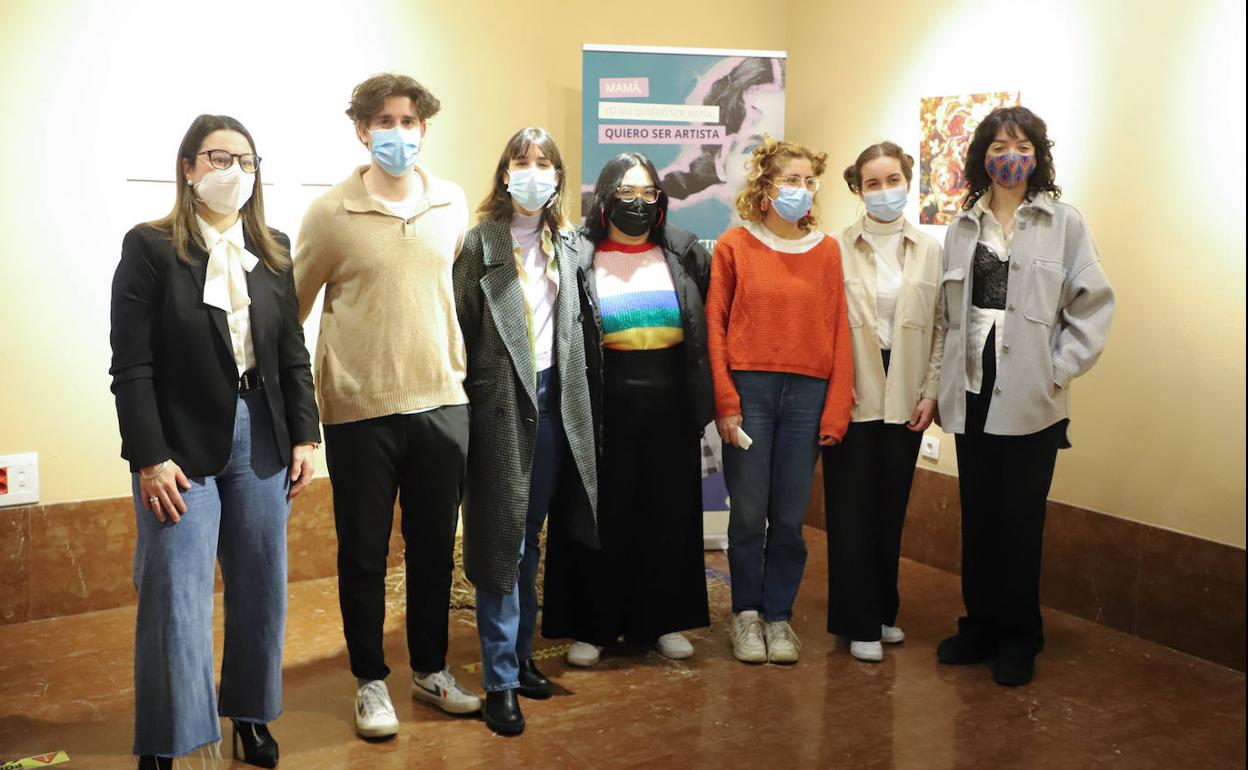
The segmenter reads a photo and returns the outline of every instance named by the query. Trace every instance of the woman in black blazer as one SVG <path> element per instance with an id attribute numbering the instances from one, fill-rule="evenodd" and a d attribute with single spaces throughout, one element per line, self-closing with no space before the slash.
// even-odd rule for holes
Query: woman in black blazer
<path id="1" fill-rule="evenodd" d="M 178 151 L 174 210 L 162 220 L 136 226 L 126 235 L 112 287 L 112 375 L 124 458 L 130 462 L 139 533 L 133 575 L 138 593 L 135 672 L 136 720 L 134 747 L 141 768 L 171 767 L 172 758 L 198 750 L 211 752 L 221 741 L 219 714 L 233 720 L 233 755 L 259 767 L 275 767 L 279 749 L 265 726 L 281 713 L 281 667 L 286 605 L 286 526 L 290 502 L 312 479 L 312 454 L 319 441 L 319 418 L 296 300 L 286 235 L 265 226 L 258 157 L 250 133 L 233 117 L 201 115 L 190 126 Z M 219 701 L 214 689 L 212 617 L 215 561 L 220 560 L 227 612 Z"/>

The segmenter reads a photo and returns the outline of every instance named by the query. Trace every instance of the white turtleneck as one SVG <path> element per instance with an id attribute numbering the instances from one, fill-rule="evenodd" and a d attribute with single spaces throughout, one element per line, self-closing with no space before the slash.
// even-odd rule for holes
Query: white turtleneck
<path id="1" fill-rule="evenodd" d="M 882 349 L 890 350 L 891 346 L 896 305 L 901 286 L 904 264 L 904 248 L 903 237 L 904 217 L 900 216 L 892 222 L 879 223 L 867 215 L 864 219 L 863 237 L 872 247 L 876 256 L 876 331 Z"/>
<path id="2" fill-rule="evenodd" d="M 542 371 L 552 366 L 553 356 L 556 299 L 559 287 L 557 268 L 553 262 L 553 242 L 541 220 L 541 214 L 527 215 L 516 211 L 512 216 L 511 227 L 518 273 L 529 316 L 529 329 L 536 372 Z"/>

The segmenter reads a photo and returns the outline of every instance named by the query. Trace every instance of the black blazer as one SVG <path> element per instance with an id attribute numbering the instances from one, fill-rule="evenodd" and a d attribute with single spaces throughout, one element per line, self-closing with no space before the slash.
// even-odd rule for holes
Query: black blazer
<path id="1" fill-rule="evenodd" d="M 121 453 L 134 471 L 172 458 L 189 478 L 216 474 L 226 467 L 231 451 L 239 382 L 225 312 L 202 302 L 208 255 L 201 248 L 191 247 L 192 266 L 179 262 L 169 235 L 147 225 L 138 225 L 126 234 L 112 286 L 111 312 L 112 380 L 122 441 Z M 276 449 L 287 463 L 293 444 L 319 441 L 319 422 L 308 355 L 297 313 L 297 300 L 291 270 L 276 275 L 261 263 L 247 274 L 253 345 L 264 394 L 272 419 Z M 274 229 L 274 236 L 289 249 L 289 238 Z"/>

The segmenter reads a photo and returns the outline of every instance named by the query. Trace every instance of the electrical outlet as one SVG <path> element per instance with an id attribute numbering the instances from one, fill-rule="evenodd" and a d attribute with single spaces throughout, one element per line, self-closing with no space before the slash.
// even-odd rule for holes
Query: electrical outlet
<path id="1" fill-rule="evenodd" d="M 921 454 L 923 457 L 933 461 L 938 461 L 940 456 L 940 439 L 936 437 L 925 435 L 922 440 L 921 449 Z"/>
<path id="2" fill-rule="evenodd" d="M 38 502 L 39 494 L 38 454 L 34 452 L 10 455 L 0 455 L 0 507 L 34 504 Z"/>

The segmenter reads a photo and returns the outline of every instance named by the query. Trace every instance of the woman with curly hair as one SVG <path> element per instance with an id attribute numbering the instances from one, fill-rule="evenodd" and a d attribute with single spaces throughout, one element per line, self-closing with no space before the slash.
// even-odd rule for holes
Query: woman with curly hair
<path id="1" fill-rule="evenodd" d="M 714 250 L 707 304 L 708 351 L 713 377 L 717 428 L 724 443 L 725 478 L 730 497 L 729 544 L 733 612 L 732 635 L 734 656 L 745 662 L 796 663 L 799 643 L 789 623 L 807 557 L 802 528 L 819 447 L 838 444 L 848 426 L 852 404 L 853 365 L 840 252 L 835 240 L 815 228 L 814 201 L 827 156 L 795 143 L 766 138 L 751 156 L 747 185 L 736 199 L 737 213 L 746 224 L 724 233 Z"/>
<path id="2" fill-rule="evenodd" d="M 962 517 L 962 584 L 966 615 L 959 620 L 958 633 L 938 645 L 938 660 L 952 666 L 992 660 L 994 680 L 1002 686 L 1020 686 L 1033 679 L 1034 659 L 1044 644 L 1039 587 L 1046 501 L 1059 448 L 1067 447 L 1070 381 L 1092 368 L 1104 347 L 1115 301 L 1087 223 L 1076 209 L 1059 201 L 1050 142 L 1044 121 L 1023 106 L 994 109 L 976 129 L 968 149 L 965 166 L 969 192 L 946 234 L 942 289 L 947 331 L 939 387 L 939 412 L 944 430 L 956 435 Z"/>

